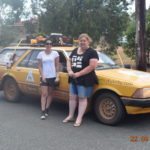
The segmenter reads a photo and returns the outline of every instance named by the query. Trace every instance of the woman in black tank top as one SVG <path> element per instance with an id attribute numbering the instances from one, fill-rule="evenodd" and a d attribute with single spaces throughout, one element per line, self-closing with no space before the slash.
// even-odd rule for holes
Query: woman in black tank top
<path id="1" fill-rule="evenodd" d="M 92 40 L 91 39 L 87 34 L 81 34 L 79 37 L 79 48 L 74 49 L 71 54 L 70 57 L 70 58 L 67 64 L 67 69 L 69 77 L 69 85 L 70 91 L 69 110 L 69 115 L 62 121 L 65 123 L 73 120 L 74 116 L 74 113 L 77 105 L 78 103 L 78 115 L 74 124 L 75 127 L 77 127 L 81 125 L 83 116 L 85 112 L 87 105 L 87 98 L 92 94 L 93 86 L 98 83 L 97 80 L 96 74 L 95 73 L 95 69 L 97 65 L 98 59 L 98 55 L 96 51 L 89 46 Z M 79 103 L 77 102 L 78 100 L 79 102 Z"/>

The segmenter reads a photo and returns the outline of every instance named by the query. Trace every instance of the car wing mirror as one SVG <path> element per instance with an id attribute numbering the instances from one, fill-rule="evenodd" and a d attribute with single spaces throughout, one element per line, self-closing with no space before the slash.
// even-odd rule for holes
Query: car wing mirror
<path id="1" fill-rule="evenodd" d="M 6 68 L 9 69 L 12 67 L 12 61 L 10 60 L 6 62 Z"/>
<path id="2" fill-rule="evenodd" d="M 124 68 L 131 69 L 131 65 L 129 64 L 124 64 Z"/>

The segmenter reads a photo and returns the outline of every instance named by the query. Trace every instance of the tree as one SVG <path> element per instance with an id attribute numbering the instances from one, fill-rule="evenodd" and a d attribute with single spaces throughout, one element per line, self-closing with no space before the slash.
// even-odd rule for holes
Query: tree
<path id="1" fill-rule="evenodd" d="M 24 0 L 0 0 L 0 44 L 5 46 L 6 45 L 17 40 L 18 34 L 17 36 L 18 30 L 12 26 L 17 22 L 20 21 L 20 18 L 23 13 L 24 9 L 23 11 L 23 6 Z"/>
<path id="2" fill-rule="evenodd" d="M 124 43 L 125 52 L 127 55 L 133 59 L 135 59 L 136 52 L 135 51 L 135 35 L 136 27 L 135 18 L 135 14 L 132 14 L 132 15 L 128 24 L 127 31 L 126 29 L 125 35 L 127 39 L 127 43 L 125 45 Z M 146 12 L 146 47 L 145 45 L 146 52 L 147 62 L 149 66 L 150 64 L 150 59 L 149 61 L 150 57 L 149 58 L 150 54 L 150 7 Z"/>
<path id="3" fill-rule="evenodd" d="M 118 45 L 118 41 L 126 27 L 126 24 L 128 19 L 128 15 L 126 11 L 128 5 L 127 0 L 72 0 L 46 0 L 41 4 L 40 5 L 40 9 L 38 6 L 39 10 L 38 13 L 40 28 L 41 31 L 46 33 L 57 32 L 61 32 L 67 35 L 70 35 L 74 37 L 78 37 L 79 34 L 85 32 L 89 34 L 93 39 L 95 43 L 98 43 L 101 36 L 105 37 L 105 40 L 110 44 L 110 48 L 111 50 Z M 37 0 L 31 0 L 35 2 L 34 3 L 34 4 L 40 2 Z M 35 8 L 32 10 L 36 10 Z"/>
<path id="4" fill-rule="evenodd" d="M 128 56 L 133 59 L 135 59 L 135 35 L 136 29 L 135 18 L 134 20 L 135 16 L 134 14 L 130 19 L 130 21 L 129 21 L 127 29 L 125 33 L 125 36 L 127 40 L 127 43 L 124 44 L 125 52 L 127 55 Z"/>
<path id="5" fill-rule="evenodd" d="M 24 0 L 0 0 L 0 13 L 1 11 L 0 16 L 1 20 L 3 17 L 3 23 L 10 22 L 8 23 L 13 23 L 18 21 L 19 19 L 20 21 L 20 17 L 23 12 L 23 8 Z"/>
<path id="6" fill-rule="evenodd" d="M 146 46 L 147 58 L 147 62 L 149 66 L 150 64 L 150 7 L 147 11 L 146 22 Z"/>

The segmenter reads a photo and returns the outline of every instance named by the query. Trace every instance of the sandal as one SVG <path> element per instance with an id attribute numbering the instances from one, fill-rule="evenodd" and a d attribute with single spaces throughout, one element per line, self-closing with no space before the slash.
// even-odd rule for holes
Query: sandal
<path id="1" fill-rule="evenodd" d="M 76 127 L 80 127 L 82 123 L 82 121 L 78 123 L 75 122 L 73 126 Z"/>
<path id="2" fill-rule="evenodd" d="M 72 118 L 65 118 L 62 122 L 64 123 L 73 122 L 75 120 Z"/>

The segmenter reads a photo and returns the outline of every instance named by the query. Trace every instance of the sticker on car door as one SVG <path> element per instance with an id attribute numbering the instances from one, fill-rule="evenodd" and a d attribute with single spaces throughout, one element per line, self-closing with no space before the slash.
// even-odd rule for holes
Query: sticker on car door
<path id="1" fill-rule="evenodd" d="M 30 70 L 27 75 L 26 80 L 26 81 L 30 82 L 34 82 L 34 77 L 32 71 L 33 70 Z"/>

